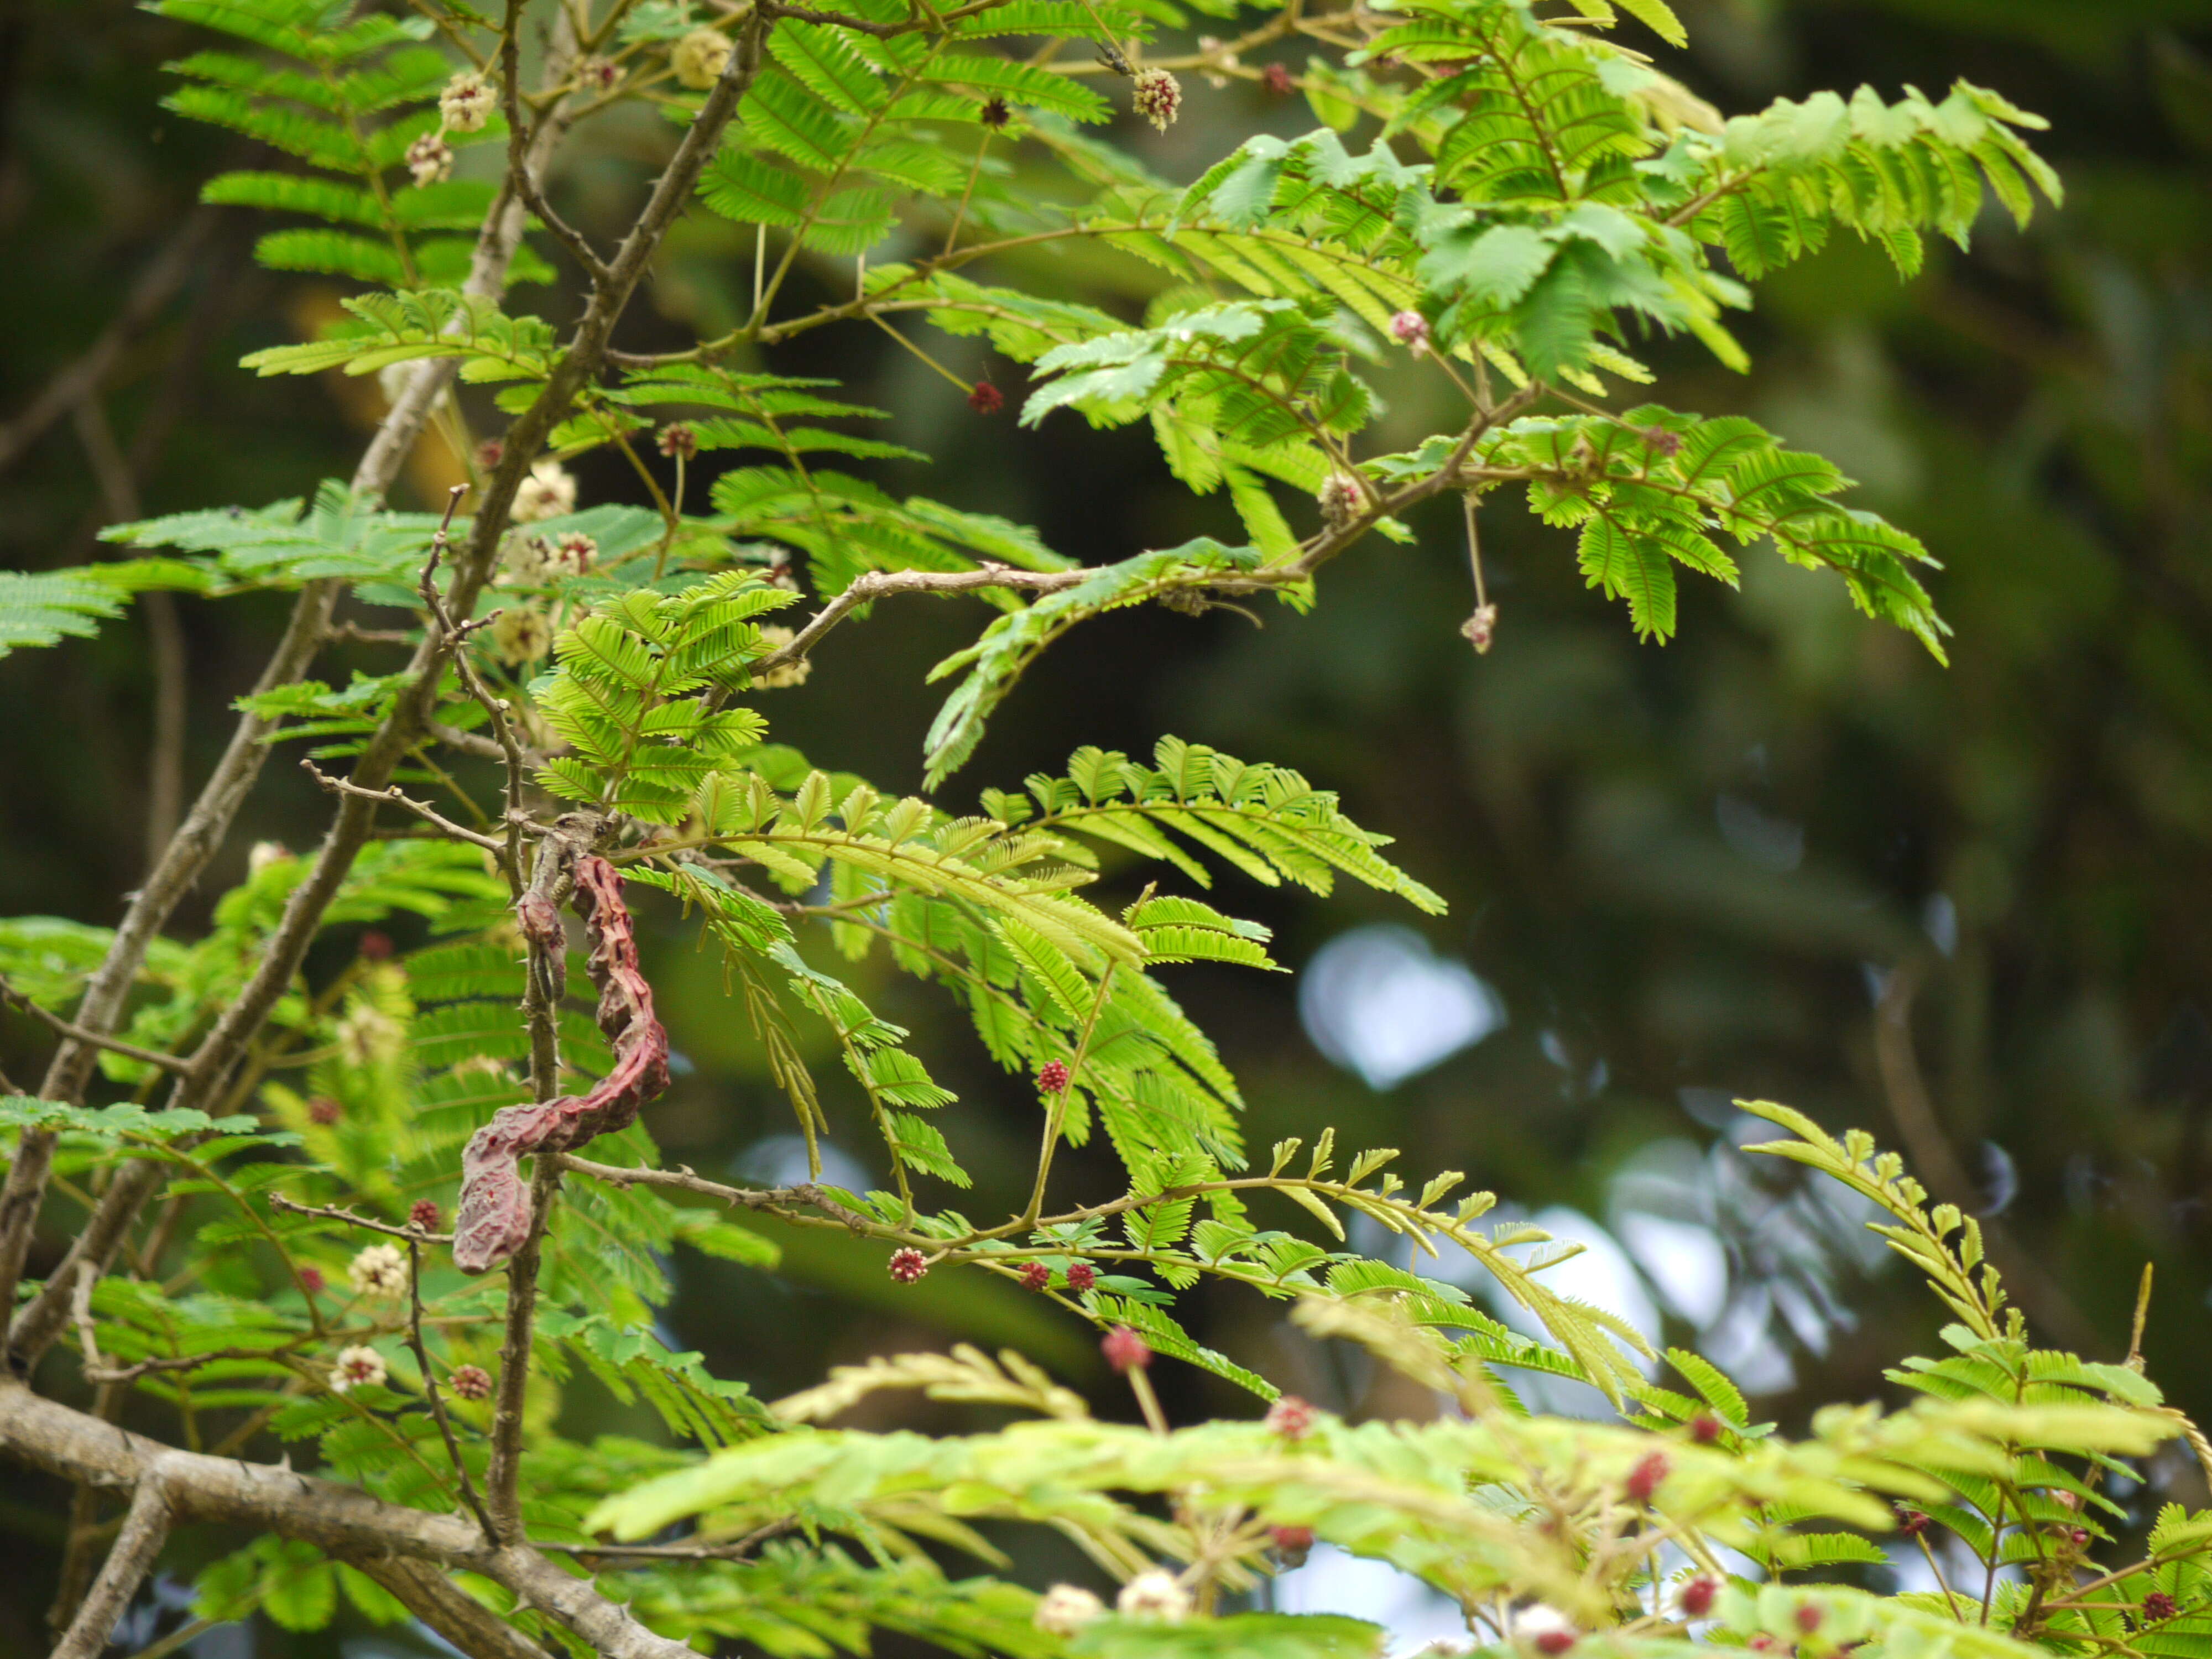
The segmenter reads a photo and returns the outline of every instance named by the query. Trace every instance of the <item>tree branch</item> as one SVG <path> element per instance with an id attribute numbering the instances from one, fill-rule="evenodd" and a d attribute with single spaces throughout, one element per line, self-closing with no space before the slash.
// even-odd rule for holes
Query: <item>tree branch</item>
<path id="1" fill-rule="evenodd" d="M 12 1005 L 67 1038 L 169 1071 L 182 1072 L 187 1069 L 190 1062 L 182 1057 L 146 1048 L 94 1031 L 44 1008 L 0 975 L 0 1001 Z"/>
<path id="2" fill-rule="evenodd" d="M 99 1659 L 115 1626 L 152 1567 L 167 1538 L 172 1521 L 162 1463 L 156 1462 L 139 1477 L 125 1522 L 107 1559 L 70 1626 L 53 1650 L 52 1659 Z"/>
<path id="3" fill-rule="evenodd" d="M 643 1184 L 691 1192 L 741 1207 L 773 1212 L 786 1211 L 793 1206 L 813 1208 L 860 1235 L 879 1231 L 877 1224 L 832 1199 L 813 1182 L 769 1189 L 750 1189 L 731 1187 L 701 1177 L 687 1167 L 677 1170 L 608 1165 L 563 1153 L 556 1160 L 562 1168 L 619 1186 Z"/>
<path id="4" fill-rule="evenodd" d="M 546 1651 L 455 1584 L 437 1567 L 404 1557 L 363 1553 L 341 1558 L 384 1588 L 433 1631 L 471 1659 L 550 1659 Z"/>
<path id="5" fill-rule="evenodd" d="M 503 842 L 461 825 L 444 817 L 428 804 L 406 798 L 398 785 L 390 785 L 380 790 L 368 789 L 348 780 L 337 778 L 320 770 L 311 758 L 303 757 L 301 764 L 319 787 L 331 793 L 400 806 L 433 824 L 446 836 L 475 845 L 503 858 L 508 849 Z"/>

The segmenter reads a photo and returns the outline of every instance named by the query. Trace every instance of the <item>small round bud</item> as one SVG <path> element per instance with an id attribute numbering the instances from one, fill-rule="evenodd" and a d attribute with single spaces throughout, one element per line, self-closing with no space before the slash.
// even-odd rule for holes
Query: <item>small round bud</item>
<path id="1" fill-rule="evenodd" d="M 1746 1645 L 1750 1650 L 1764 1653 L 1776 1651 L 1781 1645 L 1774 1637 L 1764 1632 L 1755 1632 L 1747 1638 Z"/>
<path id="2" fill-rule="evenodd" d="M 421 187 L 444 180 L 450 173 L 453 158 L 453 149 L 441 135 L 434 133 L 424 133 L 411 143 L 405 153 L 404 160 L 416 185 Z"/>
<path id="3" fill-rule="evenodd" d="M 1704 1413 L 1693 1418 L 1687 1425 L 1690 1437 L 1696 1444 L 1709 1445 L 1717 1443 L 1723 1435 L 1724 1425 L 1718 1418 L 1709 1413 Z"/>
<path id="4" fill-rule="evenodd" d="M 330 1383 L 332 1392 L 343 1394 L 358 1387 L 382 1385 L 387 1376 L 384 1360 L 374 1348 L 365 1346 L 354 1346 L 341 1349 L 336 1357 Z"/>
<path id="5" fill-rule="evenodd" d="M 441 93 L 439 100 L 440 115 L 447 128 L 461 132 L 475 132 L 484 128 L 495 102 L 494 93 L 481 74 L 465 72 L 453 76 Z"/>
<path id="6" fill-rule="evenodd" d="M 459 1398 L 471 1401 L 481 1401 L 489 1397 L 492 1391 L 492 1379 L 483 1368 L 471 1364 L 456 1367 L 450 1379 L 451 1390 Z"/>
<path id="7" fill-rule="evenodd" d="M 1819 1630 L 1823 1620 L 1823 1611 L 1816 1603 L 1806 1602 L 1799 1605 L 1794 1611 L 1794 1622 L 1800 1630 L 1809 1634 Z"/>
<path id="8" fill-rule="evenodd" d="M 1924 1532 L 1930 1523 L 1930 1517 L 1924 1513 L 1908 1507 L 1900 1507 L 1897 1513 L 1897 1522 L 1899 1532 L 1909 1537 L 1917 1536 Z"/>
<path id="9" fill-rule="evenodd" d="M 696 91 L 711 88 L 723 73 L 731 58 L 732 49 L 729 38 L 714 28 L 698 28 L 681 38 L 670 54 L 672 70 L 681 85 Z"/>
<path id="10" fill-rule="evenodd" d="M 1270 1431 L 1291 1441 L 1303 1440 L 1312 1432 L 1316 1418 L 1315 1407 L 1297 1395 L 1285 1394 L 1272 1403 L 1264 1420 L 1265 1426 Z"/>
<path id="11" fill-rule="evenodd" d="M 988 381 L 977 381 L 971 388 L 967 398 L 969 408 L 979 415 L 988 416 L 997 414 L 1004 406 L 1004 396 L 996 386 Z"/>
<path id="12" fill-rule="evenodd" d="M 1660 455 L 1670 459 L 1678 454 L 1682 446 L 1682 435 L 1667 428 L 1655 425 L 1642 429 L 1639 434 L 1649 447 Z"/>
<path id="13" fill-rule="evenodd" d="M 504 454 L 504 442 L 499 438 L 487 438 L 478 442 L 474 452 L 474 459 L 479 471 L 488 472 L 497 467 Z"/>
<path id="14" fill-rule="evenodd" d="M 2142 1607 L 2142 1619 L 2144 1623 L 2159 1623 L 2173 1619 L 2179 1613 L 2179 1607 L 2174 1596 L 2162 1591 L 2154 1591 L 2145 1596 Z"/>
<path id="15" fill-rule="evenodd" d="M 1647 1454 L 1633 1466 L 1624 1481 L 1624 1492 L 1630 1501 L 1639 1505 L 1647 1505 L 1670 1471 L 1670 1464 L 1663 1453 L 1654 1451 Z"/>
<path id="16" fill-rule="evenodd" d="M 1078 1261 L 1070 1264 L 1066 1273 L 1066 1288 L 1072 1292 L 1080 1294 L 1091 1291 L 1096 1284 L 1097 1277 L 1096 1269 L 1087 1261 Z"/>
<path id="17" fill-rule="evenodd" d="M 690 422 L 677 421 L 665 424 L 655 436 L 656 447 L 662 455 L 687 461 L 695 458 L 698 451 L 697 433 Z"/>
<path id="18" fill-rule="evenodd" d="M 1316 495 L 1316 501 L 1325 524 L 1332 530 L 1340 530 L 1349 526 L 1359 517 L 1362 508 L 1362 492 L 1351 477 L 1340 472 L 1332 474 L 1322 484 Z"/>
<path id="19" fill-rule="evenodd" d="M 2078 1527 L 2069 1529 L 2067 1540 L 2076 1550 L 2085 1548 L 2091 1541 L 2091 1534 L 2087 1528 Z"/>
<path id="20" fill-rule="evenodd" d="M 1180 86 L 1173 75 L 1159 68 L 1146 68 L 1135 74 L 1132 107 L 1163 134 L 1178 117 L 1182 94 Z"/>
<path id="21" fill-rule="evenodd" d="M 1106 1608 L 1099 1597 L 1087 1589 L 1066 1583 L 1054 1584 L 1038 1600 L 1032 1619 L 1036 1628 L 1052 1635 L 1069 1636 L 1103 1615 Z"/>
<path id="22" fill-rule="evenodd" d="M 1006 99 L 994 95 L 981 106 L 978 118 L 984 125 L 994 131 L 1002 131 L 1009 125 L 1012 118 L 1011 112 Z"/>
<path id="23" fill-rule="evenodd" d="M 595 54 L 584 58 L 577 64 L 575 73 L 578 85 L 585 90 L 601 94 L 613 91 L 624 79 L 624 70 L 608 57 Z"/>
<path id="24" fill-rule="evenodd" d="M 1560 1610 L 1543 1603 L 1534 1603 L 1515 1614 L 1510 1622 L 1511 1635 L 1549 1659 L 1556 1659 L 1573 1647 L 1579 1633 L 1573 1623 Z"/>
<path id="25" fill-rule="evenodd" d="M 373 962 L 379 962 L 389 959 L 394 953 L 394 945 L 389 935 L 379 930 L 371 929 L 364 933 L 359 939 L 357 948 L 360 955 L 363 959 Z"/>
<path id="26" fill-rule="evenodd" d="M 1293 1570 L 1304 1564 L 1316 1541 L 1314 1531 L 1310 1528 L 1298 1526 L 1281 1526 L 1270 1528 L 1270 1541 L 1283 1566 Z"/>
<path id="27" fill-rule="evenodd" d="M 319 1295 L 325 1287 L 325 1277 L 319 1268 L 311 1265 L 300 1267 L 296 1279 L 308 1297 Z"/>
<path id="28" fill-rule="evenodd" d="M 1292 77 L 1287 66 L 1279 62 L 1267 64 L 1262 76 L 1262 85 L 1270 94 L 1279 97 L 1288 96 L 1294 89 Z"/>
<path id="29" fill-rule="evenodd" d="M 424 1231 L 432 1232 L 438 1231 L 441 1217 L 440 1207 L 433 1200 L 422 1199 L 415 1201 L 410 1209 L 410 1224 Z"/>
<path id="30" fill-rule="evenodd" d="M 911 1284 L 924 1277 L 927 1271 L 927 1261 L 922 1252 L 914 1247 L 902 1247 L 891 1254 L 887 1265 L 890 1275 L 900 1284 Z"/>
<path id="31" fill-rule="evenodd" d="M 1157 1567 L 1138 1575 L 1123 1586 L 1116 1600 L 1116 1609 L 1123 1617 L 1177 1623 L 1188 1617 L 1193 1606 L 1190 1592 L 1171 1574 Z"/>
<path id="32" fill-rule="evenodd" d="M 1024 1288 L 1032 1291 L 1042 1292 L 1049 1287 L 1052 1275 L 1050 1270 L 1042 1262 L 1031 1261 L 1023 1267 L 1020 1273 L 1020 1282 Z"/>
<path id="33" fill-rule="evenodd" d="M 1701 1575 L 1681 1586 L 1677 1598 L 1680 1609 L 1685 1620 L 1700 1620 L 1709 1615 L 1719 1589 L 1715 1580 Z"/>
<path id="34" fill-rule="evenodd" d="M 1419 312 L 1408 309 L 1397 312 L 1389 319 L 1390 332 L 1400 343 L 1407 347 L 1418 356 L 1428 349 L 1431 331 L 1428 319 Z"/>
<path id="35" fill-rule="evenodd" d="M 343 1116 L 343 1108 L 338 1101 L 325 1096 L 312 1097 L 307 1102 L 306 1109 L 310 1121 L 319 1126 L 328 1127 L 337 1123 Z"/>
<path id="36" fill-rule="evenodd" d="M 1055 1095 L 1064 1092 L 1069 1086 L 1071 1074 L 1068 1066 L 1063 1062 L 1056 1060 L 1046 1063 L 1036 1074 L 1036 1084 L 1040 1091 L 1048 1095 Z"/>
<path id="37" fill-rule="evenodd" d="M 1141 1336 L 1127 1325 L 1117 1325 L 1109 1331 L 1101 1342 L 1101 1352 L 1116 1373 L 1127 1374 L 1131 1370 L 1148 1367 L 1152 1358 L 1152 1350 Z"/>

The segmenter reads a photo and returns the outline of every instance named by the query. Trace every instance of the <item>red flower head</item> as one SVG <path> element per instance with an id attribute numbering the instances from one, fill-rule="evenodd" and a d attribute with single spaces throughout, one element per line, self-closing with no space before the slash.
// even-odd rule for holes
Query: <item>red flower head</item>
<path id="1" fill-rule="evenodd" d="M 1544 1632 L 1534 1638 L 1534 1644 L 1540 1652 L 1547 1656 L 1548 1659 L 1555 1659 L 1569 1651 L 1574 1646 L 1577 1638 L 1572 1632 L 1562 1630 Z"/>
<path id="2" fill-rule="evenodd" d="M 656 447 L 664 456 L 687 461 L 696 457 L 698 448 L 696 430 L 686 422 L 671 422 L 661 428 L 656 436 Z"/>
<path id="3" fill-rule="evenodd" d="M 1101 1342 L 1102 1353 L 1116 1372 L 1125 1374 L 1133 1369 L 1149 1367 L 1153 1352 L 1143 1338 L 1127 1325 L 1117 1325 L 1109 1331 Z"/>
<path id="4" fill-rule="evenodd" d="M 1705 1618 L 1710 1612 L 1717 1595 L 1717 1585 L 1712 1578 L 1702 1576 L 1693 1579 L 1681 1588 L 1679 1596 L 1679 1604 L 1685 1618 L 1693 1620 Z"/>
<path id="5" fill-rule="evenodd" d="M 1709 1413 L 1698 1415 L 1687 1425 L 1691 1439 L 1697 1444 L 1712 1444 L 1718 1441 L 1723 1431 L 1724 1425 L 1720 1419 Z"/>
<path id="6" fill-rule="evenodd" d="M 489 1374 L 481 1367 L 472 1364 L 464 1364 L 455 1369 L 451 1378 L 451 1389 L 457 1396 L 465 1400 L 479 1401 L 488 1398 L 492 1391 L 492 1381 Z"/>
<path id="7" fill-rule="evenodd" d="M 2142 1609 L 2142 1621 L 2146 1623 L 2158 1623 L 2175 1618 L 2179 1611 L 2178 1603 L 2172 1596 L 2162 1591 L 2154 1591 L 2144 1598 Z"/>
<path id="8" fill-rule="evenodd" d="M 1930 1523 L 1930 1517 L 1920 1511 L 1908 1508 L 1900 1508 L 1898 1512 L 1898 1524 L 1899 1531 L 1905 1536 L 1917 1536 L 1924 1531 Z"/>
<path id="9" fill-rule="evenodd" d="M 1808 1634 L 1820 1629 L 1823 1617 L 1822 1609 L 1816 1604 L 1808 1602 L 1801 1604 L 1795 1609 L 1794 1620 L 1799 1629 Z"/>
<path id="10" fill-rule="evenodd" d="M 1079 1261 L 1072 1263 L 1066 1270 L 1066 1279 L 1067 1288 L 1073 1292 L 1079 1294 L 1091 1290 L 1096 1283 L 1097 1274 L 1095 1268 L 1086 1261 Z"/>
<path id="11" fill-rule="evenodd" d="M 927 1262 L 922 1252 L 914 1247 L 902 1247 L 892 1253 L 887 1264 L 890 1275 L 900 1284 L 912 1284 L 925 1275 L 927 1270 Z"/>
<path id="12" fill-rule="evenodd" d="M 298 1280 L 310 1297 L 319 1293 L 325 1288 L 325 1279 L 320 1270 L 313 1266 L 305 1266 L 299 1270 Z"/>
<path id="13" fill-rule="evenodd" d="M 1037 1073 L 1036 1081 L 1037 1088 L 1044 1094 L 1056 1095 L 1065 1091 L 1069 1085 L 1071 1074 L 1068 1067 L 1064 1062 L 1055 1060 L 1046 1064 Z"/>
<path id="14" fill-rule="evenodd" d="M 1263 85 L 1269 93 L 1278 97 L 1289 95 L 1293 90 L 1292 79 L 1287 66 L 1280 63 L 1271 63 L 1267 66 L 1262 77 Z"/>
<path id="15" fill-rule="evenodd" d="M 1266 1428 L 1291 1441 L 1301 1440 L 1311 1433 L 1315 1421 L 1315 1408 L 1308 1402 L 1296 1395 L 1285 1394 L 1279 1397 L 1271 1406 L 1264 1420 Z"/>
<path id="16" fill-rule="evenodd" d="M 1623 1490 L 1631 1502 L 1646 1506 L 1670 1472 L 1670 1464 L 1663 1453 L 1654 1451 L 1647 1454 L 1634 1465 L 1626 1479 Z"/>
<path id="17" fill-rule="evenodd" d="M 424 1199 L 416 1200 L 410 1207 L 410 1221 L 412 1225 L 428 1232 L 438 1231 L 441 1217 L 440 1208 L 434 1201 Z"/>
<path id="18" fill-rule="evenodd" d="M 969 392 L 967 401 L 971 410 L 980 415 L 988 416 L 997 414 L 1005 406 L 1003 395 L 995 386 L 986 380 L 975 383 Z"/>
<path id="19" fill-rule="evenodd" d="M 505 446 L 501 439 L 489 438 L 479 442 L 475 450 L 475 460 L 479 470 L 487 472 L 497 467 L 503 457 Z"/>
<path id="20" fill-rule="evenodd" d="M 338 1102 L 328 1097 L 319 1096 L 310 1098 L 307 1104 L 307 1113 L 312 1121 L 320 1126 L 328 1126 L 337 1123 L 343 1115 L 343 1109 Z"/>
<path id="21" fill-rule="evenodd" d="M 1270 1528 L 1270 1538 L 1273 1547 L 1285 1567 L 1294 1568 L 1304 1564 L 1316 1540 L 1313 1530 L 1307 1527 L 1282 1526 Z"/>
<path id="22" fill-rule="evenodd" d="M 378 930 L 368 930 L 362 935 L 358 944 L 359 953 L 365 960 L 380 961 L 390 958 L 394 954 L 394 945 L 388 934 Z"/>
<path id="23" fill-rule="evenodd" d="M 1041 1262 L 1031 1261 L 1021 1269 L 1020 1281 L 1024 1288 L 1033 1291 L 1042 1291 L 1048 1287 L 1051 1279 L 1050 1270 Z"/>

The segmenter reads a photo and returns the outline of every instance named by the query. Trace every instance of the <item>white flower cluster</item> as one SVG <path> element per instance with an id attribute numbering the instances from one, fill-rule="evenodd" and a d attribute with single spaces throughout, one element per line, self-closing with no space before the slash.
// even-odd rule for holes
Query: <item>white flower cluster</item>
<path id="1" fill-rule="evenodd" d="M 349 1279 L 357 1294 L 374 1299 L 394 1299 L 404 1291 L 408 1280 L 407 1258 L 395 1244 L 381 1243 L 367 1247 L 356 1255 L 349 1267 Z"/>

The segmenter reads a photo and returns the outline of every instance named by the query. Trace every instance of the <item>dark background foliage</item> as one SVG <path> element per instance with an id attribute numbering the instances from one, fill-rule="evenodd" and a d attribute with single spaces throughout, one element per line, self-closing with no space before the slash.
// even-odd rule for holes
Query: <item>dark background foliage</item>
<path id="1" fill-rule="evenodd" d="M 1502 500 L 1485 514 L 1499 641 L 1478 659 L 1455 629 L 1472 605 L 1455 515 L 1441 512 L 1407 548 L 1375 542 L 1330 569 L 1312 616 L 1127 614 L 1073 636 L 1034 672 L 947 799 L 1055 765 L 1085 740 L 1143 753 L 1164 731 L 1304 769 L 1452 902 L 1449 917 L 1383 944 L 1431 986 L 1462 960 L 1503 1004 L 1503 1027 L 1386 1091 L 1328 1060 L 1300 1027 L 1299 981 L 1185 969 L 1180 988 L 1241 1076 L 1255 1146 L 1335 1122 L 1343 1141 L 1407 1147 L 1409 1174 L 1455 1166 L 1531 1212 L 1569 1206 L 1641 1261 L 1671 1340 L 1704 1340 L 1764 1386 L 1770 1415 L 1880 1392 L 1881 1365 L 1936 1340 L 1934 1303 L 1852 1240 L 1848 1215 L 1736 1154 L 1732 1097 L 1772 1097 L 1912 1150 L 1930 1183 L 1993 1217 L 2021 1258 L 2021 1295 L 2045 1337 L 2119 1357 L 2142 1264 L 2158 1264 L 2149 1366 L 2192 1413 L 2212 1413 L 2212 550 L 2206 547 L 2212 414 L 2212 3 L 2198 0 L 1706 0 L 1681 7 L 1697 46 L 1670 67 L 1727 111 L 1823 87 L 1940 89 L 1962 74 L 2046 115 L 2070 200 L 2023 235 L 1985 215 L 1971 257 L 1942 246 L 1909 284 L 1852 238 L 1767 283 L 1745 333 L 1759 367 L 1736 378 L 1680 346 L 1656 346 L 1663 401 L 1712 413 L 1738 409 L 1835 459 L 1946 563 L 1934 592 L 1956 632 L 1949 669 L 1850 613 L 1838 584 L 1753 558 L 1741 592 L 1689 594 L 1677 643 L 1648 647 L 1574 573 L 1571 545 Z M 189 276 L 104 376 L 95 415 L 60 420 L 0 476 L 0 562 L 34 569 L 94 557 L 97 526 L 132 512 L 279 498 L 348 471 L 380 405 L 371 382 L 252 379 L 230 367 L 246 350 L 303 337 L 334 309 L 332 289 L 255 269 L 246 215 L 192 207 L 232 143 L 160 112 L 161 64 L 198 44 L 116 0 L 14 0 L 0 26 L 0 420 L 12 420 L 100 333 L 180 236 Z M 0 665 L 0 910 L 109 921 L 143 866 L 161 617 Z M 1141 435 L 981 416 L 880 332 L 810 336 L 774 367 L 842 376 L 896 416 L 885 434 L 935 453 L 932 494 L 1033 523 L 1054 547 L 1093 562 L 1225 528 L 1222 506 L 1187 497 Z M 1082 1333 L 949 1273 L 904 1291 L 830 1235 L 805 1234 L 774 1277 L 714 1262 L 693 1270 L 668 1317 L 677 1335 L 771 1397 L 865 1352 L 949 1340 L 1016 1341 L 1081 1379 L 1095 1365 Z M 907 603 L 835 638 L 808 685 L 769 705 L 777 737 L 890 789 L 916 787 L 929 664 L 981 626 L 981 611 Z M 650 1121 L 673 1158 L 702 1168 L 771 1165 L 791 1125 L 739 1010 L 665 917 L 651 965 L 688 1070 Z M 997 1073 L 933 992 L 859 975 L 963 1100 L 945 1123 L 980 1181 L 970 1214 L 1012 1204 L 1035 1145 L 1034 1095 Z M 182 601 L 176 610 L 190 673 L 188 787 L 203 773 L 274 631 L 279 603 Z M 750 276 L 734 234 L 709 226 L 677 244 L 629 330 L 641 344 L 714 324 Z M 1172 135 L 1125 134 L 1165 176 L 1185 179 L 1255 125 L 1303 131 L 1304 108 L 1194 82 Z M 1380 1405 L 1285 1337 L 1273 1308 L 1224 1296 L 1195 1312 L 1211 1340 L 1333 1405 Z M 1410 920 L 1367 892 L 1271 893 L 1228 878 L 1231 907 L 1269 921 L 1294 968 L 1347 929 Z M 589 138 L 563 190 L 579 220 L 611 225 L 650 153 L 650 133 L 616 126 Z M 321 803 L 278 763 L 206 896 L 238 875 L 252 836 L 307 843 Z M 1035 274 L 1133 313 L 1146 292 L 1133 269 L 1066 263 Z M 0 1573 L 0 1648 L 34 1628 L 46 1586 Z M 33 1492 L 0 1504 L 0 1522 L 43 1549 L 59 1522 Z M 1020 369 L 934 338 L 946 362 L 1018 393 Z M 1188 1375 L 1163 1376 L 1172 1410 L 1245 1409 Z M 1441 1016 L 1409 992 L 1376 1014 L 1402 1037 Z M 0 1054 L 20 1081 L 42 1042 L 11 1016 Z M 580 1390 L 576 1420 L 641 1433 L 641 1420 Z M 586 500 L 629 499 L 635 483 L 591 462 Z M 433 447 L 410 477 L 420 499 L 452 471 Z M 1109 1170 L 1078 1158 L 1063 1178 L 1103 1190 Z M 356 646 L 337 665 L 386 665 Z"/>

